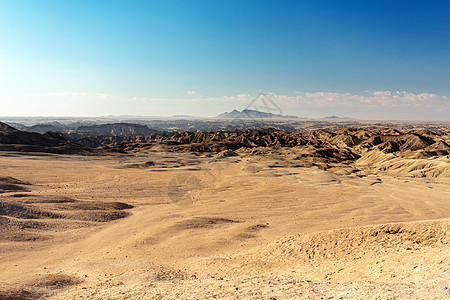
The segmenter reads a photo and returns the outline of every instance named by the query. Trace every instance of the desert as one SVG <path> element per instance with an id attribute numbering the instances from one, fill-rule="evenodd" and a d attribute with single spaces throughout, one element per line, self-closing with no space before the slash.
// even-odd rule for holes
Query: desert
<path id="1" fill-rule="evenodd" d="M 89 0 L 0 0 L 0 300 L 143 299 L 251 299 L 446 300 L 450 297 L 450 1 L 260 0 L 132 0 L 93 1 Z"/>
<path id="2" fill-rule="evenodd" d="M 450 127 L 445 123 L 439 125 L 439 130 L 418 125 L 365 128 L 368 124 L 334 130 L 310 129 L 289 132 L 272 128 L 241 131 L 185 132 L 106 134 L 84 133 L 83 137 L 58 133 L 39 133 L 23 131 L 2 123 L 0 127 L 0 225 L 1 299 L 200 299 L 213 298 L 236 299 L 445 299 L 450 297 L 450 156 Z"/>

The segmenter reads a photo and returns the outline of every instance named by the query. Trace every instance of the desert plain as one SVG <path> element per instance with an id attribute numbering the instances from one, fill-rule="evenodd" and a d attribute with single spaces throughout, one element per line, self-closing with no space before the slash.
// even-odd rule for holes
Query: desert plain
<path id="1" fill-rule="evenodd" d="M 450 130 L 433 131 L 422 129 L 397 130 L 388 128 L 364 130 L 345 128 L 332 132 L 313 130 L 300 133 L 267 132 L 233 133 L 178 133 L 161 139 L 151 138 L 115 145 L 120 151 L 106 147 L 96 152 L 69 152 L 47 148 L 26 148 L 23 142 L 4 142 L 20 132 L 4 126 L 3 148 L 0 152 L 0 299 L 360 299 L 449 299 L 450 292 Z"/>

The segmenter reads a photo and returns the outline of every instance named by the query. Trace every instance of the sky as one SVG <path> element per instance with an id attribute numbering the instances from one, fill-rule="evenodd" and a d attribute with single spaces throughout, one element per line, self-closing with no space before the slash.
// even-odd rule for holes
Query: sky
<path id="1" fill-rule="evenodd" d="M 188 115 L 210 117 L 235 109 L 242 110 L 263 90 L 272 98 L 283 114 L 314 118 L 335 115 L 362 119 L 423 120 L 450 120 L 450 1 L 406 1 L 312 0 L 308 1 L 272 0 L 121 0 L 64 0 L 0 0 L 0 116 L 75 116 L 86 117 L 116 115 L 155 116 Z"/>

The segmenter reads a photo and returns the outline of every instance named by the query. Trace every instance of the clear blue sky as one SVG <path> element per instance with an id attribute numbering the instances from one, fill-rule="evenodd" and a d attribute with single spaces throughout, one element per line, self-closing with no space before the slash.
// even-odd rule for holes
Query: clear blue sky
<path id="1" fill-rule="evenodd" d="M 332 1 L 194 0 L 128 1 L 0 0 L 0 116 L 28 115 L 55 116 L 141 115 L 145 116 L 183 114 L 202 116 L 214 116 L 226 110 L 243 109 L 261 89 L 268 91 L 286 114 L 313 117 L 340 115 L 370 119 L 425 119 L 450 120 L 450 1 Z"/>

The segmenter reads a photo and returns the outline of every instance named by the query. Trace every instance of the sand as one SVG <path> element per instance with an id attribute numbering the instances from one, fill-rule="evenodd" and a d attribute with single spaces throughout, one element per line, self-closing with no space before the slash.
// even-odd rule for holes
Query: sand
<path id="1" fill-rule="evenodd" d="M 0 299 L 32 299 L 36 298 L 69 299 L 83 298 L 126 299 L 134 298 L 151 299 L 255 298 L 260 299 L 318 298 L 341 299 L 445 299 L 450 297 L 450 248 L 449 244 L 450 188 L 448 176 L 418 176 L 394 167 L 400 158 L 382 160 L 381 168 L 374 168 L 367 157 L 363 157 L 353 165 L 334 167 L 324 170 L 317 167 L 297 167 L 284 157 L 290 155 L 282 151 L 275 155 L 192 155 L 188 153 L 144 153 L 140 155 L 94 156 L 1 153 L 0 190 L 1 215 L 0 248 Z M 371 158 L 378 161 L 384 153 Z M 429 173 L 435 174 L 431 165 Z"/>

